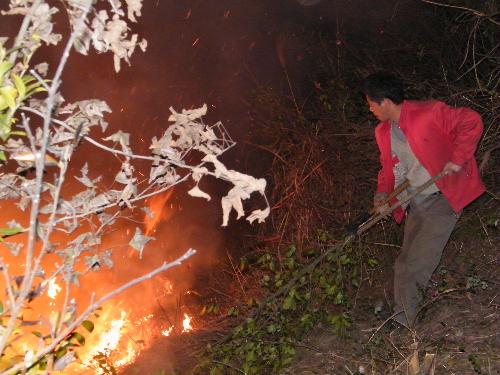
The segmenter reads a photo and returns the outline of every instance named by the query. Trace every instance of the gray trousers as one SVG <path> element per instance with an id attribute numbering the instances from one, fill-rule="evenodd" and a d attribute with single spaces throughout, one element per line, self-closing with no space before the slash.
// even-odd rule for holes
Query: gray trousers
<path id="1" fill-rule="evenodd" d="M 418 308 L 422 298 L 420 290 L 425 290 L 432 274 L 438 266 L 445 246 L 460 215 L 453 211 L 445 197 L 441 194 L 434 194 L 418 204 L 411 202 L 404 230 L 404 238 L 401 252 L 395 263 L 394 286 L 395 313 L 394 320 L 409 326 L 413 325 L 418 312 Z"/>

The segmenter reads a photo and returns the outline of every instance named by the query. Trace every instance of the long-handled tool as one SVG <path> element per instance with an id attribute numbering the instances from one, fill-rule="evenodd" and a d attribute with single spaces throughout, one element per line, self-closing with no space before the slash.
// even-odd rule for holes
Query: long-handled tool
<path id="1" fill-rule="evenodd" d="M 389 204 L 391 200 L 409 187 L 409 181 L 407 180 L 397 187 L 379 206 L 372 209 L 369 213 L 364 215 L 346 228 L 348 235 L 359 235 L 372 227 L 388 215 L 397 208 L 411 200 L 411 199 L 425 190 L 445 175 L 444 172 L 440 172 L 439 174 L 431 178 L 423 184 L 392 205 Z M 378 207 L 383 208 L 380 211 Z"/>

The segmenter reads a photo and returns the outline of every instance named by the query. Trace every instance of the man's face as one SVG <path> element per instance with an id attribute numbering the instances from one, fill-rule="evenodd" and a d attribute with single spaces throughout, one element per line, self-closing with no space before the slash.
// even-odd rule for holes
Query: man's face
<path id="1" fill-rule="evenodd" d="M 377 119 L 382 122 L 389 120 L 389 100 L 385 98 L 384 100 L 379 103 L 378 103 L 367 96 L 366 99 L 370 110 Z"/>

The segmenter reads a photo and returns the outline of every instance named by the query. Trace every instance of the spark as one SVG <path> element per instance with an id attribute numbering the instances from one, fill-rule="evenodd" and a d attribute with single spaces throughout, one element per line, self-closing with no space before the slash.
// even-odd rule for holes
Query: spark
<path id="1" fill-rule="evenodd" d="M 227 19 L 230 15 L 230 10 L 226 10 L 224 13 L 224 18 Z"/>
<path id="2" fill-rule="evenodd" d="M 192 9 L 190 8 L 187 13 L 185 18 L 186 20 L 189 19 L 192 13 Z"/>
<path id="3" fill-rule="evenodd" d="M 150 314 L 148 315 L 147 315 L 139 319 L 136 325 L 140 325 L 148 321 L 153 317 L 154 317 L 154 314 Z"/>
<path id="4" fill-rule="evenodd" d="M 195 38 L 197 39 L 193 42 L 192 47 L 193 47 L 199 42 L 199 38 Z"/>

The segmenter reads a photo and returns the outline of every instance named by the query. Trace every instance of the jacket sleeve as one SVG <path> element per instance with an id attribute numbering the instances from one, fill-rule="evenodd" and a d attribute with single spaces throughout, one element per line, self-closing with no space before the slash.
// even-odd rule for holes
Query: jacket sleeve
<path id="1" fill-rule="evenodd" d="M 383 167 L 379 170 L 378 174 L 377 183 L 378 181 L 377 188 L 377 193 L 390 193 L 390 191 L 391 190 L 387 189 L 387 184 L 385 181 L 385 176 L 384 169 Z"/>
<path id="2" fill-rule="evenodd" d="M 439 114 L 442 118 L 443 129 L 451 138 L 453 145 L 453 149 L 450 161 L 457 165 L 462 166 L 469 160 L 473 158 L 480 138 L 483 131 L 483 124 L 480 115 L 471 109 L 462 107 L 458 108 L 454 108 L 440 102 Z"/>
<path id="3" fill-rule="evenodd" d="M 391 193 L 393 186 L 389 186 L 392 184 L 388 181 L 386 168 L 390 163 L 387 161 L 383 151 L 384 150 L 381 127 L 382 126 L 378 126 L 375 130 L 375 138 L 379 149 L 380 159 L 380 163 L 381 167 L 378 173 L 377 180 L 377 193 Z"/>

